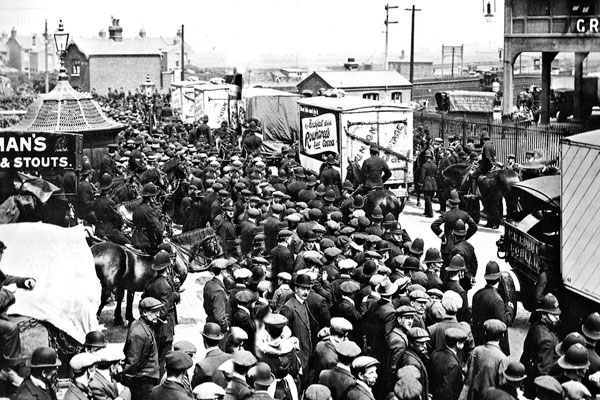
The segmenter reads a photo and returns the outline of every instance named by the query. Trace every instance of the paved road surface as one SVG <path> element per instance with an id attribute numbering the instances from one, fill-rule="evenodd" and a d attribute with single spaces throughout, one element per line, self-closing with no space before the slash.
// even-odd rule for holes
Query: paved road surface
<path id="1" fill-rule="evenodd" d="M 195 344 L 198 349 L 198 357 L 202 357 L 204 352 L 202 341 L 201 330 L 206 318 L 202 305 L 202 285 L 211 277 L 207 272 L 189 274 L 187 279 L 183 286 L 182 300 L 178 308 L 179 323 L 175 331 L 175 341 L 185 339 Z M 486 263 L 491 260 L 497 260 L 503 270 L 511 269 L 508 264 L 497 258 L 495 243 L 504 229 L 494 230 L 482 227 L 482 222 L 478 231 L 470 241 L 475 248 L 480 267 L 478 271 L 476 287 L 469 293 L 470 298 L 476 290 L 486 285 L 483 277 Z M 400 219 L 403 228 L 407 230 L 413 239 L 420 237 L 425 241 L 425 249 L 431 247 L 439 247 L 440 241 L 430 229 L 430 224 L 435 219 L 422 217 L 423 207 L 416 208 L 415 199 L 411 197 Z M 509 329 L 512 357 L 518 359 L 522 352 L 522 346 L 528 325 L 529 313 L 519 304 L 519 310 L 514 326 Z M 102 312 L 102 321 L 109 330 L 109 341 L 115 343 L 123 343 L 127 332 L 126 327 L 115 327 L 112 323 L 112 314 L 114 310 L 114 305 Z M 134 303 L 134 316 L 138 317 L 137 304 L 139 300 L 139 294 L 137 294 Z M 438 205 L 434 204 L 434 210 L 439 209 Z"/>

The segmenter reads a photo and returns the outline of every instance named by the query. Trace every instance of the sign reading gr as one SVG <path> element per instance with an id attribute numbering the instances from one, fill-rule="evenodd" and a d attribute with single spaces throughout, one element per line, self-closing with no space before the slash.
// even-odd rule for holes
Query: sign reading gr
<path id="1" fill-rule="evenodd" d="M 23 170 L 32 169 L 42 170 L 47 169 L 62 169 L 67 168 L 80 169 L 82 162 L 82 153 L 83 145 L 82 136 L 77 134 L 59 133 L 0 132 L 0 170 L 13 169 L 19 169 Z"/>
<path id="2" fill-rule="evenodd" d="M 577 33 L 599 33 L 599 22 L 600 22 L 598 18 L 594 18 L 584 19 L 583 18 L 576 21 L 575 28 Z"/>
<path id="3" fill-rule="evenodd" d="M 309 155 L 320 154 L 326 152 L 338 153 L 338 136 L 335 115 L 331 113 L 327 113 L 318 116 L 306 118 L 302 118 L 302 143 L 306 154 Z"/>

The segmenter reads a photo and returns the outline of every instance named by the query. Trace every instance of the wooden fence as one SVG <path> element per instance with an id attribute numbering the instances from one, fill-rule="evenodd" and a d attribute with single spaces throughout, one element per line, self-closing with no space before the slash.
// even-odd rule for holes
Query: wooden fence
<path id="1" fill-rule="evenodd" d="M 575 125 L 555 124 L 543 126 L 530 125 L 526 123 L 504 122 L 495 121 L 491 117 L 473 114 L 456 115 L 427 112 L 414 112 L 414 127 L 422 126 L 430 131 L 431 137 L 439 137 L 443 139 L 444 146 L 448 145 L 448 137 L 453 136 L 459 136 L 466 145 L 467 139 L 472 138 L 477 146 L 483 131 L 487 131 L 497 150 L 497 160 L 505 164 L 508 154 L 515 154 L 517 163 L 525 162 L 525 152 L 529 150 L 539 151 L 544 159 L 549 160 L 558 159 L 560 151 L 559 142 L 562 137 L 569 136 L 584 131 L 583 127 Z"/>

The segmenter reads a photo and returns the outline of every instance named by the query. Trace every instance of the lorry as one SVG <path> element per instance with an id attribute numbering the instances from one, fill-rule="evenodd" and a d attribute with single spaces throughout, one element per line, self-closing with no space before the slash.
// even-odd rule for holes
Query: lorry
<path id="1" fill-rule="evenodd" d="M 341 97 L 337 98 L 320 96 L 299 99 L 300 131 L 298 146 L 301 165 L 314 171 L 320 171 L 321 165 L 325 162 L 328 155 L 333 155 L 336 160 L 335 168 L 339 170 L 343 181 L 347 176 L 347 171 L 351 161 L 360 164 L 369 157 L 369 147 L 374 144 L 379 148 L 381 157 L 386 160 L 392 173 L 391 178 L 385 183 L 386 187 L 399 197 L 406 199 L 408 185 L 413 183 L 413 109 L 407 105 L 387 103 L 355 97 Z"/>
<path id="2" fill-rule="evenodd" d="M 531 179 L 516 184 L 512 187 L 520 197 L 519 201 L 523 209 L 516 220 L 504 223 L 505 233 L 498 242 L 498 255 L 512 266 L 512 277 L 519 282 L 520 290 L 510 301 L 520 300 L 528 311 L 534 311 L 540 298 L 547 290 L 553 292 L 558 299 L 563 313 L 561 317 L 568 331 L 578 330 L 582 320 L 589 314 L 597 310 L 600 305 L 600 248 L 597 237 L 600 230 L 600 203 L 596 197 L 600 189 L 600 165 L 597 161 L 600 156 L 600 130 L 595 130 L 561 139 L 560 150 L 561 174 Z M 542 273 L 548 278 L 546 290 L 542 291 L 538 284 Z"/>

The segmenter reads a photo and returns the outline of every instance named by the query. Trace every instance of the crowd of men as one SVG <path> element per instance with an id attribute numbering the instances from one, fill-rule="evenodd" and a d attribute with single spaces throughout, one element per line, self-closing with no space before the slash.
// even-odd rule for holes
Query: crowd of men
<path id="1" fill-rule="evenodd" d="M 97 172 L 86 166 L 73 201 L 76 216 L 96 226 L 97 235 L 122 244 L 131 244 L 152 254 L 155 277 L 146 285 L 139 306 L 140 317 L 130 324 L 124 348 L 115 352 L 100 332 L 88 332 L 83 352 L 69 360 L 73 378 L 64 398 L 73 399 L 314 399 L 355 400 L 359 399 L 438 400 L 516 399 L 520 388 L 529 399 L 578 399 L 598 393 L 600 358 L 594 348 L 600 337 L 600 314 L 591 314 L 579 331 L 560 339 L 556 330 L 561 311 L 554 294 L 541 292 L 520 360 L 511 359 L 507 328 L 516 306 L 500 296 L 498 289 L 502 278 L 498 264 L 492 260 L 485 263 L 486 286 L 467 298 L 480 265 L 470 239 L 479 228 L 468 213 L 459 209 L 460 198 L 455 190 L 439 195 L 441 212 L 430 226 L 441 242 L 425 244 L 421 233 L 403 230 L 398 216 L 376 207 L 366 210 L 365 196 L 389 177 L 389 170 L 374 145 L 361 173 L 365 194 L 356 193 L 357 185 L 342 179 L 330 154 L 320 171 L 308 171 L 298 163 L 296 149 L 284 149 L 281 160 L 273 162 L 260 157 L 259 123 L 251 121 L 241 136 L 225 124 L 213 131 L 205 118 L 197 127 L 171 121 L 167 99 L 161 104 L 157 128 L 144 132 L 143 108 L 136 109 L 136 98 L 113 93 L 104 104 L 128 106 L 111 114 L 129 125 L 119 144 L 110 147 Z M 179 296 L 171 274 L 172 250 L 165 238 L 165 213 L 186 232 L 212 226 L 223 247 L 207 266 L 212 275 L 202 292 L 206 323 L 201 327 L 205 356 L 196 358 L 197 347 L 185 340 L 173 342 Z M 3 377 L 15 399 L 54 399 L 53 385 L 60 362 L 53 349 L 40 347 L 26 363 L 32 372 L 24 379 L 13 372 L 19 361 L 15 326 L 0 317 L 0 332 L 4 362 Z M 421 189 L 425 197 L 425 215 L 433 218 L 432 201 L 440 168 L 449 163 L 465 161 L 475 154 L 455 141 L 444 151 L 419 128 L 416 135 L 422 140 Z M 137 181 L 142 202 L 133 210 L 131 237 L 122 232 L 123 218 L 116 208 L 120 195 L 114 182 L 118 178 Z M 16 285 L 34 290 L 35 281 L 2 276 L 2 313 L 10 306 Z M 494 162 L 493 146 L 484 146 L 483 156 Z"/>

